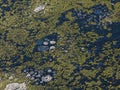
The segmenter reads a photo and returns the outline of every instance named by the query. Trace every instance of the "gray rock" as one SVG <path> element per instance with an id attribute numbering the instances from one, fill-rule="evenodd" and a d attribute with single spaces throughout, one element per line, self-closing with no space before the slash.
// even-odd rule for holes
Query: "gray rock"
<path id="1" fill-rule="evenodd" d="M 30 77 L 32 75 L 28 74 L 27 73 L 26 77 Z"/>
<path id="2" fill-rule="evenodd" d="M 40 5 L 36 8 L 35 7 L 34 12 L 38 12 L 44 10 L 46 6 L 47 5 L 42 4 Z"/>
<path id="3" fill-rule="evenodd" d="M 25 73 L 27 73 L 27 70 L 25 69 L 22 71 Z"/>
<path id="4" fill-rule="evenodd" d="M 39 73 L 37 72 L 33 73 L 36 75 Z"/>
<path id="5" fill-rule="evenodd" d="M 68 50 L 64 50 L 65 53 L 68 53 Z"/>
<path id="6" fill-rule="evenodd" d="M 44 71 L 40 70 L 39 72 L 38 70 L 38 75 L 42 76 L 44 73 Z"/>
<path id="7" fill-rule="evenodd" d="M 52 80 L 54 78 L 50 75 L 45 75 L 47 76 L 42 76 L 41 80 L 44 82 L 48 82 Z"/>
<path id="8" fill-rule="evenodd" d="M 27 88 L 25 83 L 20 83 L 22 84 L 16 83 L 12 83 L 5 86 L 7 87 L 3 90 L 26 90 Z"/>
<path id="9" fill-rule="evenodd" d="M 30 71 L 29 73 L 30 75 L 34 74 L 34 71 Z"/>
<path id="10" fill-rule="evenodd" d="M 50 69 L 48 69 L 47 72 L 49 72 L 49 73 L 53 71 Z"/>
<path id="11" fill-rule="evenodd" d="M 5 73 L 5 77 L 8 78 L 9 76 L 9 74 L 7 73 Z"/>
<path id="12" fill-rule="evenodd" d="M 39 74 L 34 77 L 39 78 L 42 76 Z"/>
<path id="13" fill-rule="evenodd" d="M 86 49 L 83 47 L 81 47 L 81 50 L 84 51 Z"/>
<path id="14" fill-rule="evenodd" d="M 50 46 L 50 50 L 51 50 L 55 49 L 55 46 Z"/>
<path id="15" fill-rule="evenodd" d="M 30 80 L 35 80 L 35 77 L 30 77 Z"/>
<path id="16" fill-rule="evenodd" d="M 46 42 L 43 42 L 43 45 L 48 45 L 48 42 L 44 41 Z"/>
<path id="17" fill-rule="evenodd" d="M 12 80 L 13 78 L 13 76 L 11 76 L 10 75 L 9 80 Z"/>
<path id="18" fill-rule="evenodd" d="M 50 45 L 51 43 L 52 45 L 57 43 L 55 42 L 57 41 L 50 41 Z"/>

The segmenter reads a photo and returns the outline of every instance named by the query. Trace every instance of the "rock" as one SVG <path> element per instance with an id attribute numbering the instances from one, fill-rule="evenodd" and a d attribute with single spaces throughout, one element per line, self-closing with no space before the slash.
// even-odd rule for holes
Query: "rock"
<path id="1" fill-rule="evenodd" d="M 39 74 L 34 77 L 39 78 L 41 77 L 41 74 Z"/>
<path id="2" fill-rule="evenodd" d="M 64 50 L 65 53 L 69 52 L 67 51 L 69 50 Z"/>
<path id="3" fill-rule="evenodd" d="M 35 7 L 34 12 L 38 12 L 44 10 L 46 6 L 47 5 L 42 4 L 40 5 L 36 8 Z"/>
<path id="4" fill-rule="evenodd" d="M 83 47 L 81 47 L 81 50 L 84 51 L 86 49 Z"/>
<path id="5" fill-rule="evenodd" d="M 32 77 L 35 77 L 36 75 L 37 74 L 33 74 Z"/>
<path id="6" fill-rule="evenodd" d="M 48 69 L 47 72 L 49 72 L 49 73 L 53 71 L 50 69 Z"/>
<path id="7" fill-rule="evenodd" d="M 30 71 L 29 73 L 30 75 L 34 74 L 34 71 Z"/>
<path id="8" fill-rule="evenodd" d="M 34 74 L 37 75 L 38 74 L 38 70 L 37 72 L 36 70 Z"/>
<path id="9" fill-rule="evenodd" d="M 38 74 L 42 74 L 41 75 L 45 72 L 43 70 L 39 70 L 38 73 Z"/>
<path id="10" fill-rule="evenodd" d="M 46 42 L 43 42 L 43 45 L 48 45 L 48 42 L 44 41 Z"/>
<path id="11" fill-rule="evenodd" d="M 42 82 L 44 81 L 40 81 L 40 84 L 44 83 Z"/>
<path id="12" fill-rule="evenodd" d="M 30 77 L 30 80 L 35 80 L 35 77 L 31 76 L 33 77 Z"/>
<path id="13" fill-rule="evenodd" d="M 4 90 L 26 90 L 27 88 L 25 83 L 20 83 L 22 84 L 16 83 L 10 83 L 12 84 L 8 84 Z"/>
<path id="14" fill-rule="evenodd" d="M 28 74 L 27 73 L 26 77 L 30 77 L 32 75 Z"/>
<path id="15" fill-rule="evenodd" d="M 52 80 L 54 78 L 50 75 L 45 75 L 47 76 L 42 76 L 41 80 L 44 82 L 48 82 Z"/>
<path id="16" fill-rule="evenodd" d="M 13 78 L 13 76 L 11 76 L 10 75 L 9 80 L 12 80 Z"/>
<path id="17" fill-rule="evenodd" d="M 25 73 L 27 73 L 27 70 L 25 69 L 22 71 Z"/>
<path id="18" fill-rule="evenodd" d="M 50 44 L 54 45 L 55 43 L 56 45 L 56 41 L 50 41 Z"/>
<path id="19" fill-rule="evenodd" d="M 55 46 L 50 46 L 50 50 L 51 50 L 55 49 Z"/>
<path id="20" fill-rule="evenodd" d="M 5 73 L 5 77 L 8 78 L 9 74 L 7 73 Z"/>

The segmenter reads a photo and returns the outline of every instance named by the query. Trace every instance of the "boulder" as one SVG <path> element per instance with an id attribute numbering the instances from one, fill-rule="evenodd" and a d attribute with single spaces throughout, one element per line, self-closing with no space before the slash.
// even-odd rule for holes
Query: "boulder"
<path id="1" fill-rule="evenodd" d="M 24 83 L 18 84 L 20 83 L 10 83 L 12 84 L 8 84 L 4 90 L 27 90 L 26 84 Z"/>

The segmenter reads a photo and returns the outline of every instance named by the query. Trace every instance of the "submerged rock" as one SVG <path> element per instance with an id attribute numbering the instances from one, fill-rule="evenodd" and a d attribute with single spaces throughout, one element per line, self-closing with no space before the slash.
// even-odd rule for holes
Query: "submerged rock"
<path id="1" fill-rule="evenodd" d="M 8 84 L 4 90 L 26 90 L 27 88 L 25 83 L 20 83 L 22 84 L 16 83 L 10 83 L 12 84 Z"/>

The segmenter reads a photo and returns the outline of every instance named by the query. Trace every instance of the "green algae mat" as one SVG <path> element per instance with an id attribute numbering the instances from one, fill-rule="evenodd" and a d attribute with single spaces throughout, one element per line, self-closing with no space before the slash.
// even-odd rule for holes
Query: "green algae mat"
<path id="1" fill-rule="evenodd" d="M 6 86 L 11 83 L 25 83 L 28 90 L 120 90 L 120 0 L 0 0 L 0 90 L 4 90 Z M 22 90 L 20 89 L 13 89 L 16 90 Z"/>

